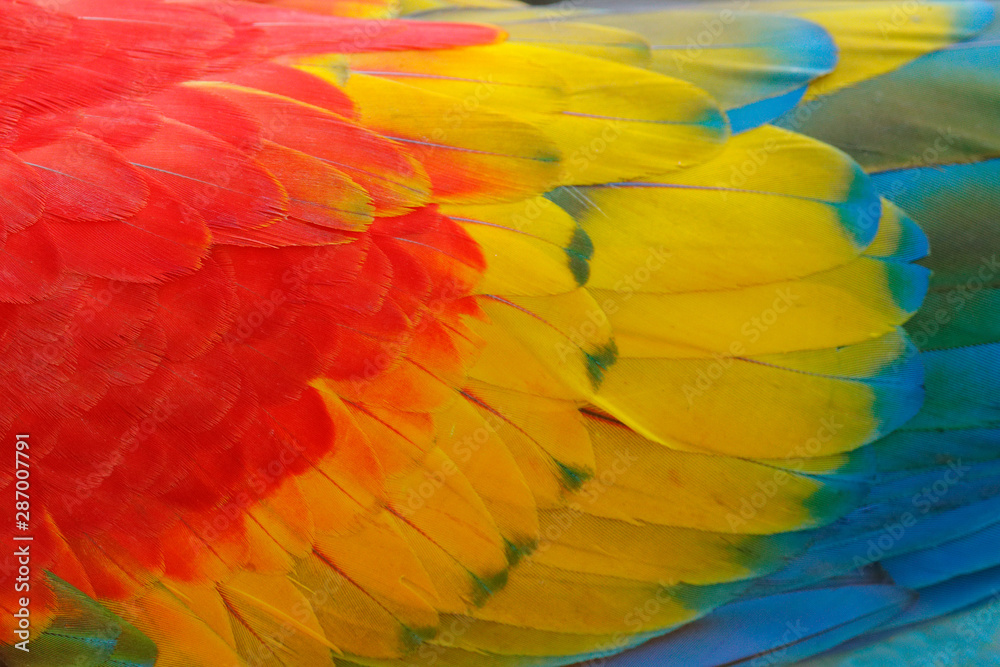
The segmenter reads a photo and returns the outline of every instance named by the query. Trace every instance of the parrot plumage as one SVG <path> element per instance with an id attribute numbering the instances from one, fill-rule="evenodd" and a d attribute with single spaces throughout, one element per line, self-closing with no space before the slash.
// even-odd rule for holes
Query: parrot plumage
<path id="1" fill-rule="evenodd" d="M 709 0 L 701 3 L 572 1 L 546 9 L 510 0 L 0 0 L 0 425 L 7 546 L 0 558 L 0 663 L 12 667 L 283 667 L 746 665 L 1000 664 L 1000 379 L 1000 16 L 986 0 Z"/>

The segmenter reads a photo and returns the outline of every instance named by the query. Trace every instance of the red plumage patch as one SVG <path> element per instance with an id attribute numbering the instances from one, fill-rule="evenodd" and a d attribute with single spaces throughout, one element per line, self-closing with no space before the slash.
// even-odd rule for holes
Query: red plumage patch
<path id="1" fill-rule="evenodd" d="M 361 389 L 382 375 L 405 372 L 408 384 L 417 380 L 416 360 L 443 377 L 454 376 L 468 355 L 450 343 L 466 298 L 485 264 L 478 248 L 460 228 L 427 204 L 430 188 L 422 166 L 400 145 L 360 125 L 349 97 L 317 77 L 268 61 L 271 56 L 374 49 L 433 48 L 492 42 L 498 34 L 491 28 L 402 22 L 384 23 L 316 17 L 255 5 L 66 0 L 53 13 L 16 0 L 0 0 L 0 392 L 0 433 L 29 429 L 36 444 L 32 463 L 44 469 L 34 501 L 47 522 L 51 547 L 34 567 L 51 567 L 83 591 L 112 598 L 126 596 L 161 573 L 197 577 L 219 535 L 240 536 L 248 499 L 261 498 L 338 448 L 338 429 L 312 382 L 327 377 Z M 358 461 L 377 486 L 379 470 L 349 451 L 342 460 Z"/>

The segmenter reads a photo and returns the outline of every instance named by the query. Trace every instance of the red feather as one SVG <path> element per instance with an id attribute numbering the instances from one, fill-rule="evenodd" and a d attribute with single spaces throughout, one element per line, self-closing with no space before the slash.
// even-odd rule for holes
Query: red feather
<path id="1" fill-rule="evenodd" d="M 287 196 L 282 186 L 261 166 L 228 143 L 208 133 L 168 119 L 148 142 L 122 151 L 126 158 L 150 177 L 164 184 L 186 207 L 200 216 L 215 235 L 217 241 L 224 239 L 227 231 L 254 229 L 275 223 L 287 214 Z"/>
<path id="2" fill-rule="evenodd" d="M 8 234 L 19 231 L 35 222 L 44 210 L 42 180 L 34 170 L 26 165 L 18 156 L 7 150 L 0 150 L 0 243 L 7 239 Z"/>

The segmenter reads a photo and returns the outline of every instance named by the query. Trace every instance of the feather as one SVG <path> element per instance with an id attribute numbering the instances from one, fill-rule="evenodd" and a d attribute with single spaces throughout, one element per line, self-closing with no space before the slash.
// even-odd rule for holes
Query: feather
<path id="1" fill-rule="evenodd" d="M 979 622 L 997 578 L 997 324 L 992 254 L 996 231 L 992 6 L 976 0 L 920 4 L 765 1 L 750 6 L 621 3 L 540 9 L 505 0 L 280 0 L 252 3 L 74 0 L 51 4 L 0 0 L 0 432 L 31 466 L 0 469 L 4 493 L 30 489 L 31 576 L 12 555 L 0 556 L 0 662 L 22 666 L 19 576 L 30 578 L 31 664 L 123 665 L 558 665 L 619 659 L 664 664 L 757 664 L 891 653 L 885 664 L 910 663 L 927 638 L 946 642 Z"/>

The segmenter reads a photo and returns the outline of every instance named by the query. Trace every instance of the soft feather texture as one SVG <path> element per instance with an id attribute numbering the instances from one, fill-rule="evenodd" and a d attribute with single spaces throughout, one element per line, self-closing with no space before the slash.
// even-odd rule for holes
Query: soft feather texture
<path id="1" fill-rule="evenodd" d="M 539 10 L 502 0 L 408 2 L 425 21 L 390 19 L 398 5 L 374 0 L 282 0 L 254 5 L 71 0 L 54 7 L 0 0 L 0 431 L 32 434 L 32 665 L 492 665 L 559 665 L 604 658 L 653 639 L 626 661 L 708 665 L 788 662 L 838 647 L 863 657 L 875 632 L 906 660 L 910 626 L 988 599 L 997 562 L 967 552 L 993 544 L 996 512 L 996 329 L 980 250 L 995 245 L 993 153 L 976 114 L 996 99 L 980 59 L 990 48 L 991 9 L 981 2 L 925 3 L 901 19 L 892 4 L 770 2 L 734 12 L 722 6 Z M 953 153 L 910 164 L 898 156 L 921 155 L 954 89 L 970 100 Z M 870 93 L 894 101 L 901 131 L 885 113 L 868 129 L 853 120 Z M 17 607 L 9 569 L 1 572 L 5 641 Z M 930 334 L 924 326 L 954 297 L 964 305 Z M 909 105 L 913 72 L 930 102 L 923 113 Z M 685 39 L 719 20 L 711 48 Z M 2 646 L 5 664 L 28 664 L 17 647 Z"/>

